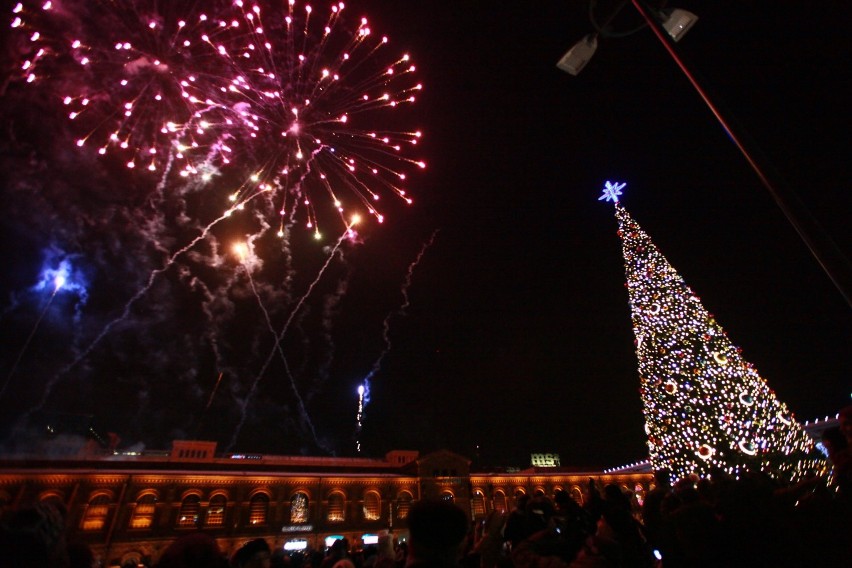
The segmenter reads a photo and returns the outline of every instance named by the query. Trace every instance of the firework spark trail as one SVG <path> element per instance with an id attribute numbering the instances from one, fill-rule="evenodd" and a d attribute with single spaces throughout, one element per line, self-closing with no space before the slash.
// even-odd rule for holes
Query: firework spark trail
<path id="1" fill-rule="evenodd" d="M 241 263 L 247 276 L 252 291 L 263 314 L 268 329 L 273 337 L 278 337 L 276 332 L 269 313 L 258 291 L 251 273 L 251 269 L 246 262 L 246 258 L 247 251 L 242 251 L 238 250 L 237 254 L 241 256 Z M 275 345 L 275 349 L 278 353 L 285 368 L 285 372 L 288 377 L 293 388 L 293 392 L 301 403 L 300 394 L 295 385 L 295 380 L 292 375 L 287 358 L 284 353 L 279 339 Z M 313 433 L 316 442 L 316 435 L 311 424 L 311 429 Z M 304 403 L 299 404 L 304 410 Z"/>
<path id="2" fill-rule="evenodd" d="M 361 453 L 361 448 L 360 435 L 363 424 L 362 423 L 363 412 L 365 403 L 365 399 L 369 399 L 369 387 L 363 384 L 359 386 L 357 391 L 359 395 L 358 406 L 356 416 L 356 453 Z"/>
<path id="3" fill-rule="evenodd" d="M 311 283 L 305 293 L 299 300 L 291 311 L 280 332 L 275 338 L 275 344 L 269 354 L 253 382 L 240 407 L 241 417 L 239 422 L 225 451 L 230 451 L 236 445 L 237 439 L 244 425 L 247 415 L 247 409 L 256 391 L 258 385 L 275 355 L 281 349 L 280 344 L 287 332 L 292 321 L 323 275 L 345 240 L 351 233 L 354 222 L 347 226 L 345 230 L 334 246 L 325 262 L 318 272 L 316 277 Z M 290 379 L 292 389 L 296 396 L 302 418 L 309 427 L 315 441 L 319 444 L 317 434 L 294 380 L 287 368 L 287 374 Z"/>
<path id="4" fill-rule="evenodd" d="M 16 359 L 9 372 L 0 391 L 0 400 L 7 388 L 11 379 L 22 359 L 30 343 L 35 335 L 53 300 L 62 286 L 64 282 L 60 277 L 57 277 L 54 289 L 47 301 L 31 331 L 18 354 Z"/>

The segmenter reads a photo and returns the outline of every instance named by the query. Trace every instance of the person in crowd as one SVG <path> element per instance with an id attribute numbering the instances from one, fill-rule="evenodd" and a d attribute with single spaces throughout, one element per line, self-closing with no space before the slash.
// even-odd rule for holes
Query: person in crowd
<path id="1" fill-rule="evenodd" d="M 231 560 L 231 568 L 270 568 L 271 562 L 271 550 L 269 545 L 264 538 L 258 538 L 250 541 L 243 545 L 233 556 Z"/>
<path id="2" fill-rule="evenodd" d="M 69 568 L 97 568 L 98 566 L 95 556 L 90 546 L 80 541 L 68 542 L 67 551 L 69 562 Z"/>
<path id="3" fill-rule="evenodd" d="M 349 542 L 345 537 L 334 541 L 322 563 L 320 568 L 354 568 L 354 563 L 350 557 L 349 546 Z"/>
<path id="4" fill-rule="evenodd" d="M 373 564 L 373 568 L 395 568 L 396 554 L 394 547 L 393 538 L 392 534 L 387 531 L 382 531 L 379 535 L 378 540 L 377 553 Z"/>
<path id="5" fill-rule="evenodd" d="M 451 502 L 440 500 L 422 500 L 412 505 L 408 515 L 410 536 L 408 544 L 408 556 L 406 568 L 449 568 L 458 567 L 463 545 L 468 533 L 468 520 L 463 510 Z"/>
<path id="6" fill-rule="evenodd" d="M 283 548 L 279 548 L 274 550 L 271 557 L 270 568 L 282 568 L 293 567 L 294 564 L 292 556 L 287 554 L 287 553 Z M 301 561 L 301 554 L 299 558 Z"/>
<path id="7" fill-rule="evenodd" d="M 0 566 L 11 566 L 17 568 L 67 568 L 69 561 L 65 536 L 65 521 L 66 511 L 62 506 L 49 502 L 41 502 L 34 505 L 25 507 L 13 512 L 0 528 Z"/>
<path id="8" fill-rule="evenodd" d="M 824 431 L 822 437 L 822 443 L 826 450 L 833 467 L 832 483 L 846 496 L 852 496 L 852 452 L 848 441 L 840 427 L 834 427 Z"/>
<path id="9" fill-rule="evenodd" d="M 840 410 L 838 414 L 839 427 L 846 439 L 849 446 L 852 447 L 852 405 L 849 405 Z"/>
<path id="10" fill-rule="evenodd" d="M 521 494 L 516 496 L 516 506 L 509 514 L 505 524 L 503 536 L 510 546 L 514 546 L 529 535 L 527 528 L 526 510 L 526 506 L 530 498 L 528 494 Z"/>
<path id="11" fill-rule="evenodd" d="M 394 551 L 394 568 L 404 568 L 407 561 L 408 553 L 408 546 L 406 542 L 401 542 L 396 544 Z"/>
<path id="12" fill-rule="evenodd" d="M 572 519 L 563 515 L 570 506 L 560 497 L 563 502 L 563 508 L 559 510 L 549 498 L 542 496 L 531 498 L 526 507 L 526 525 L 528 533 L 526 537 L 515 544 L 512 549 L 511 560 L 514 568 L 537 568 L 543 566 L 551 566 L 555 568 L 567 565 L 576 556 L 588 534 L 584 529 L 588 524 L 581 514 Z"/>
<path id="13" fill-rule="evenodd" d="M 196 532 L 179 537 L 165 550 L 156 564 L 156 568 L 228 568 L 228 563 L 224 554 L 220 549 L 215 539 L 208 535 L 200 532 Z"/>
<path id="14" fill-rule="evenodd" d="M 478 556 L 480 568 L 495 568 L 500 560 L 503 541 L 503 536 L 502 531 L 506 521 L 506 514 L 502 511 L 494 509 L 481 522 L 477 523 L 474 543 L 472 551 L 474 555 Z"/>

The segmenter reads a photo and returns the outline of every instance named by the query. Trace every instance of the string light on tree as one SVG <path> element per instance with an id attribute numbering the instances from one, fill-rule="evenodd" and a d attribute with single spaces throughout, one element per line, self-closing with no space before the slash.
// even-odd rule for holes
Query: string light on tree
<path id="1" fill-rule="evenodd" d="M 732 344 L 719 324 L 618 200 L 625 185 L 607 182 L 600 200 L 613 201 L 621 239 L 636 348 L 650 459 L 655 470 L 668 469 L 676 481 L 693 473 L 705 476 L 717 468 L 735 476 L 758 469 L 781 481 L 795 481 L 824 468 L 825 463 L 811 440 L 785 404 L 781 402 L 753 366 L 742 358 L 740 349 Z"/>

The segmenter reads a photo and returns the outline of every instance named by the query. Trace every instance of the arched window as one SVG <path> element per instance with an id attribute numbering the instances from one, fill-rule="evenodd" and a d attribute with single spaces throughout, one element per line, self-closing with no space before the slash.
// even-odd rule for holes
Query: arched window
<path id="1" fill-rule="evenodd" d="M 227 500 L 226 496 L 221 494 L 215 494 L 210 500 L 207 512 L 205 526 L 210 527 L 220 527 L 224 525 Z"/>
<path id="2" fill-rule="evenodd" d="M 251 497 L 249 509 L 249 524 L 257 526 L 258 525 L 265 525 L 267 522 L 267 517 L 270 499 L 269 496 L 264 493 L 259 493 Z"/>
<path id="3" fill-rule="evenodd" d="M 397 501 L 396 515 L 397 519 L 403 519 L 407 518 L 410 509 L 412 498 L 413 500 L 412 494 L 406 491 L 402 491 L 398 496 Z"/>
<path id="4" fill-rule="evenodd" d="M 109 513 L 110 497 L 104 494 L 99 494 L 91 499 L 85 512 L 81 524 L 81 529 L 87 531 L 93 531 L 102 530 L 106 524 L 106 520 Z"/>
<path id="5" fill-rule="evenodd" d="M 521 500 L 525 495 L 526 497 L 526 491 L 522 488 L 517 488 L 513 494 L 513 498 L 514 506 L 517 507 L 518 505 L 519 500 Z"/>
<path id="6" fill-rule="evenodd" d="M 64 510 L 65 506 L 63 496 L 59 493 L 54 491 L 50 491 L 41 495 L 38 502 L 49 504 L 58 509 L 59 510 Z"/>
<path id="7" fill-rule="evenodd" d="M 443 491 L 442 490 L 441 497 L 440 495 L 441 500 L 452 503 L 454 502 L 454 495 L 451 491 L 447 490 Z"/>
<path id="8" fill-rule="evenodd" d="M 328 514 L 327 519 L 334 522 L 345 521 L 345 502 L 344 495 L 338 491 L 329 495 L 328 502 Z"/>
<path id="9" fill-rule="evenodd" d="M 486 513 L 485 500 L 483 493 L 479 490 L 475 490 L 473 494 L 472 501 L 472 510 L 474 518 L 480 518 L 484 517 Z"/>
<path id="10" fill-rule="evenodd" d="M 198 523 L 200 508 L 200 496 L 193 494 L 185 497 L 182 502 L 178 515 L 177 522 L 177 527 L 196 527 Z"/>
<path id="11" fill-rule="evenodd" d="M 582 490 L 577 486 L 573 486 L 570 491 L 571 496 L 578 504 L 583 505 L 584 502 Z"/>
<path id="12" fill-rule="evenodd" d="M 129 528 L 134 529 L 148 529 L 153 525 L 153 521 L 156 504 L 156 495 L 151 493 L 147 493 L 139 497 L 133 510 L 131 516 L 129 523 Z"/>
<path id="13" fill-rule="evenodd" d="M 308 522 L 309 518 L 309 497 L 303 492 L 298 492 L 291 497 L 290 506 L 290 520 L 291 524 L 303 524 Z"/>
<path id="14" fill-rule="evenodd" d="M 364 497 L 363 510 L 364 508 L 364 516 L 366 520 L 378 520 L 381 516 L 381 499 L 379 494 L 374 491 L 369 491 Z"/>
<path id="15" fill-rule="evenodd" d="M 495 510 L 505 513 L 508 511 L 507 501 L 505 493 L 501 490 L 497 490 L 494 494 L 493 505 Z"/>
<path id="16" fill-rule="evenodd" d="M 535 498 L 536 497 L 541 497 L 545 496 L 545 494 L 544 490 L 540 488 L 536 488 L 533 494 Z"/>

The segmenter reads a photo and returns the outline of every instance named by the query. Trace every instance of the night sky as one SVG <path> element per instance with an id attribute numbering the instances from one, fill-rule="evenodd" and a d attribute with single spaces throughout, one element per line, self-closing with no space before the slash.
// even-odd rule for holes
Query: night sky
<path id="1" fill-rule="evenodd" d="M 646 458 L 643 423 L 621 248 L 611 204 L 597 201 L 605 180 L 627 182 L 623 203 L 783 402 L 803 421 L 832 414 L 849 402 L 852 372 L 852 308 L 650 29 L 601 41 L 593 59 L 577 78 L 559 71 L 554 64 L 572 44 L 591 31 L 587 1 L 461 2 L 352 0 L 346 10 L 369 16 L 371 26 L 413 57 L 424 89 L 404 119 L 424 132 L 417 152 L 429 165 L 407 181 L 414 205 L 388 204 L 385 223 L 366 222 L 356 243 L 346 241 L 312 288 L 336 241 L 333 235 L 318 245 L 296 227 L 288 242 L 286 264 L 267 239 L 258 241 L 263 268 L 250 283 L 225 245 L 249 231 L 244 221 L 225 222 L 163 272 L 122 317 L 122 312 L 167 257 L 193 239 L 203 222 L 187 223 L 184 213 L 212 220 L 212 203 L 226 194 L 216 188 L 151 205 L 151 182 L 72 144 L 76 136 L 53 92 L 14 79 L 20 46 L 10 35 L 4 59 L 5 88 L 0 99 L 3 269 L 0 279 L 0 426 L 5 449 L 24 449 L 56 417 L 89 416 L 96 431 L 118 433 L 122 447 L 167 448 L 173 438 L 212 439 L 231 451 L 352 456 L 358 439 L 364 456 L 380 456 L 390 449 L 451 449 L 487 465 L 526 466 L 531 452 L 557 452 L 563 465 L 612 467 Z M 852 296 L 852 239 L 849 144 L 852 41 L 844 24 L 852 19 L 852 8 L 841 2 L 822 3 L 817 10 L 770 1 L 679 2 L 701 19 L 676 47 L 754 150 L 783 196 L 795 195 L 790 210 L 829 258 L 828 270 Z M 292 381 L 276 356 L 258 382 L 242 427 L 240 410 L 274 343 L 252 290 L 253 281 L 277 330 L 298 304 L 293 326 L 282 342 Z M 73 281 L 50 301 L 51 288 L 37 288 L 43 270 L 66 260 L 73 269 Z M 357 386 L 374 370 L 360 434 L 356 434 Z M 634 29 L 642 22 L 629 4 L 611 25 L 616 32 Z M 604 21 L 617 1 L 599 0 L 596 13 Z"/>

